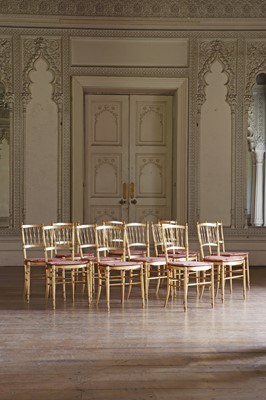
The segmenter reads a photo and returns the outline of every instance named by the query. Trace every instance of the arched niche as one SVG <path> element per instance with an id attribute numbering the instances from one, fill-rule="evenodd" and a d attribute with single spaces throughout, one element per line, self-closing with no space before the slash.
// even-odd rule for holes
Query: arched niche
<path id="1" fill-rule="evenodd" d="M 251 92 L 250 102 L 247 115 L 247 172 L 247 223 L 249 226 L 260 227 L 266 227 L 266 161 L 265 157 L 266 147 L 266 72 L 259 72 L 255 77 Z"/>

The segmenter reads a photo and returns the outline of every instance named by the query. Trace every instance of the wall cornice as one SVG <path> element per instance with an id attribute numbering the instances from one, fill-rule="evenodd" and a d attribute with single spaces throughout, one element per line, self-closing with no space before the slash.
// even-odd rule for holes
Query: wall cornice
<path id="1" fill-rule="evenodd" d="M 202 31 L 206 30 L 213 31 L 246 31 L 250 30 L 259 31 L 257 30 L 266 31 L 266 17 L 250 18 L 213 18 L 186 18 L 164 17 L 159 18 L 155 16 L 143 17 L 134 17 L 126 16 L 122 17 L 104 16 L 61 16 L 56 14 L 52 16 L 46 15 L 15 15 L 11 14 L 5 15 L 0 13 L 0 26 L 4 27 L 25 28 L 25 27 L 63 29 L 117 29 L 134 29 L 145 30 L 149 29 L 154 30 L 197 31 Z"/>
<path id="2" fill-rule="evenodd" d="M 0 6 L 1 14 L 6 15 L 52 15 L 69 16 L 74 15 L 82 17 L 86 16 L 111 17 L 137 17 L 178 18 L 257 18 L 266 17 L 266 5 L 264 0 L 226 0 L 222 2 L 219 0 L 166 0 L 162 1 L 154 0 L 146 0 L 145 2 L 137 0 L 129 0 L 126 2 L 119 0 L 89 0 L 91 1 L 83 0 L 76 1 L 68 0 L 25 0 L 21 1 L 13 0 L 0 0 Z"/>

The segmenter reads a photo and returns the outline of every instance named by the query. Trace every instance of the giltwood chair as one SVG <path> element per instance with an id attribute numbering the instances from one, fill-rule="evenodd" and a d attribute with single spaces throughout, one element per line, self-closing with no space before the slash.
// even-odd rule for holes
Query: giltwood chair
<path id="1" fill-rule="evenodd" d="M 164 248 L 162 232 L 162 226 L 165 225 L 179 225 L 177 224 L 173 224 L 173 220 L 170 224 L 164 223 L 155 223 L 157 224 L 152 223 L 152 231 L 153 241 L 155 253 L 156 256 L 164 257 Z M 173 259 L 174 258 L 186 259 L 186 252 L 185 245 L 181 246 L 181 243 L 179 243 L 179 247 L 175 251 L 173 255 Z M 198 258 L 198 252 L 193 250 L 189 250 L 189 259 L 192 260 L 197 260 Z M 174 237 L 170 238 L 167 239 L 171 240 L 171 244 L 174 245 Z"/>
<path id="2" fill-rule="evenodd" d="M 96 251 L 95 224 L 83 224 L 81 225 L 76 225 L 76 232 L 77 248 L 79 255 L 80 259 L 87 259 L 91 266 L 90 269 L 90 273 L 91 293 L 94 292 L 95 286 L 95 281 L 96 275 L 95 271 Z"/>
<path id="3" fill-rule="evenodd" d="M 55 256 L 59 258 L 70 259 L 72 260 L 81 258 L 78 249 L 76 235 L 75 228 L 78 224 L 75 223 L 59 222 L 56 223 L 52 223 L 52 226 L 60 228 L 60 229 L 55 230 L 56 252 Z M 74 233 L 74 238 L 73 236 Z"/>
<path id="4" fill-rule="evenodd" d="M 129 260 L 133 260 L 145 263 L 144 264 L 145 294 L 145 298 L 148 303 L 149 285 L 151 281 L 157 280 L 156 291 L 157 296 L 159 291 L 161 281 L 167 278 L 165 266 L 166 266 L 166 261 L 164 256 L 150 256 L 149 225 L 148 221 L 145 223 L 129 223 L 125 225 L 126 231 L 126 240 L 127 256 Z M 144 255 L 136 255 L 140 250 Z"/>
<path id="5" fill-rule="evenodd" d="M 163 252 L 164 252 L 163 244 L 162 229 L 162 225 L 158 222 L 159 223 L 155 223 L 151 222 L 151 228 L 153 243 L 154 248 L 154 252 L 156 257 L 160 256 L 164 256 Z"/>
<path id="6" fill-rule="evenodd" d="M 125 224 L 126 238 L 126 248 L 129 255 L 130 259 L 133 259 L 140 256 L 150 256 L 149 239 L 149 230 L 148 223 L 139 223 L 133 222 Z"/>
<path id="7" fill-rule="evenodd" d="M 54 310 L 56 306 L 56 285 L 62 285 L 63 298 L 66 302 L 66 285 L 70 283 L 72 290 L 72 300 L 74 303 L 75 295 L 75 289 L 77 284 L 81 283 L 84 289 L 85 284 L 83 276 L 85 272 L 87 280 L 88 302 L 91 303 L 90 264 L 87 259 L 83 260 L 56 258 L 50 258 L 48 257 L 58 252 L 58 246 L 62 246 L 62 238 L 64 237 L 63 226 L 44 226 L 42 230 L 46 264 L 49 273 L 48 276 L 48 284 L 51 289 L 52 299 L 52 306 Z M 73 223 L 72 230 L 72 247 L 75 247 L 75 226 Z M 82 277 L 79 281 L 79 272 L 81 272 Z"/>
<path id="8" fill-rule="evenodd" d="M 246 283 L 249 290 L 250 288 L 250 281 L 249 262 L 249 253 L 244 251 L 226 251 L 225 248 L 225 244 L 223 228 L 223 224 L 222 222 L 218 222 L 219 234 L 220 251 L 220 255 L 225 256 L 232 256 L 243 257 L 245 258 L 246 276 Z"/>
<path id="9" fill-rule="evenodd" d="M 43 236 L 42 232 L 43 224 L 24 224 L 21 226 L 22 236 L 22 241 L 24 264 L 24 295 L 27 302 L 29 303 L 30 297 L 31 279 L 36 279 L 47 280 L 46 273 L 47 275 L 46 267 L 46 263 L 44 255 L 44 249 Z M 31 270 L 33 267 L 38 269 L 38 273 L 33 275 L 32 277 Z M 46 284 L 46 291 L 48 290 L 48 286 Z M 46 297 L 48 294 L 46 292 Z"/>
<path id="10" fill-rule="evenodd" d="M 124 304 L 125 294 L 125 288 L 128 287 L 131 289 L 132 285 L 139 285 L 141 290 L 142 308 L 145 304 L 143 270 L 143 263 L 135 261 L 125 261 L 125 226 L 104 225 L 100 226 L 96 225 L 95 229 L 96 237 L 96 249 L 98 273 L 98 287 L 96 304 L 98 305 L 100 299 L 102 287 L 105 286 L 106 292 L 107 309 L 110 310 L 110 287 L 121 286 L 121 303 Z M 104 260 L 102 257 L 107 255 L 119 245 L 121 248 L 121 243 L 117 243 L 117 237 L 123 237 L 123 254 L 120 260 L 113 258 Z M 130 290 L 128 291 L 128 297 L 129 299 Z"/>
<path id="11" fill-rule="evenodd" d="M 96 255 L 96 248 L 95 229 L 95 225 L 93 224 L 84 224 L 82 225 L 77 225 L 76 227 L 76 231 L 77 245 L 80 258 L 88 258 L 95 259 Z"/>
<path id="12" fill-rule="evenodd" d="M 221 283 L 221 294 L 222 302 L 224 302 L 225 282 L 229 279 L 230 287 L 230 291 L 232 294 L 232 283 L 234 279 L 242 279 L 243 297 L 245 300 L 246 296 L 246 276 L 245 257 L 235 256 L 225 256 L 220 254 L 219 229 L 218 223 L 213 223 L 206 222 L 202 223 L 197 223 L 197 230 L 201 261 L 209 261 L 213 263 L 216 268 L 217 294 Z"/>
<path id="13" fill-rule="evenodd" d="M 178 225 L 171 224 L 167 225 L 162 225 L 162 234 L 164 246 L 164 253 L 166 258 L 167 278 L 167 288 L 165 306 L 167 305 L 170 293 L 171 291 L 173 297 L 176 292 L 176 286 L 183 288 L 183 297 L 184 311 L 187 310 L 188 287 L 195 286 L 200 298 L 202 297 L 204 287 L 207 286 L 210 288 L 210 294 L 211 306 L 214 307 L 214 270 L 213 263 L 204 261 L 202 262 L 189 259 L 188 233 L 188 225 Z M 172 257 L 180 250 L 185 251 L 185 258 L 181 260 Z"/>
<path id="14" fill-rule="evenodd" d="M 91 283 L 92 287 L 91 289 L 93 293 L 95 289 L 95 281 L 97 278 L 97 271 L 94 269 L 97 269 L 97 263 L 98 259 L 96 255 L 96 233 L 95 229 L 96 225 L 94 224 L 85 224 L 76 226 L 77 246 L 78 244 L 79 254 L 81 259 L 87 259 L 90 263 L 91 267 L 90 272 L 91 270 Z M 110 261 L 114 260 L 114 257 L 110 256 L 103 255 L 105 256 L 101 255 L 101 261 Z M 120 259 L 119 255 L 117 258 Z"/>
<path id="15" fill-rule="evenodd" d="M 110 248 L 108 255 L 113 256 L 111 257 L 123 258 L 124 252 L 124 250 L 123 245 L 124 247 L 123 239 L 122 234 L 123 236 L 123 229 L 118 229 L 117 232 L 117 237 L 115 238 L 113 238 L 113 244 L 112 248 Z M 104 220 L 103 225 L 112 226 L 116 226 L 121 228 L 125 225 L 124 221 L 112 220 L 108 220 L 110 221 L 105 221 Z"/>

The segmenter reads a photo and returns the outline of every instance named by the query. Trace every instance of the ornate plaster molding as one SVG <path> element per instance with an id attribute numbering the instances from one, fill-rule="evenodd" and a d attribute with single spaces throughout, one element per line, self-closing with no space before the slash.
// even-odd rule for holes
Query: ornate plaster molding
<path id="1" fill-rule="evenodd" d="M 42 57 L 48 63 L 49 69 L 54 74 L 54 78 L 52 83 L 53 89 L 53 93 L 52 98 L 59 107 L 62 103 L 62 92 L 61 51 L 61 39 L 50 39 L 42 37 L 38 37 L 36 38 L 27 38 L 23 39 L 23 71 L 22 94 L 22 100 L 24 107 L 31 99 L 31 94 L 30 87 L 31 81 L 29 76 L 32 69 L 34 69 L 34 64 L 37 60 L 37 59 Z"/>
<path id="2" fill-rule="evenodd" d="M 145 2 L 138 0 L 130 0 L 126 2 L 119 0 L 111 0 L 107 1 L 103 0 L 80 0 L 76 1 L 66 0 L 24 0 L 20 1 L 14 0 L 0 0 L 0 6 L 1 14 L 16 15 L 50 15 L 71 16 L 116 17 L 134 17 L 199 18 L 261 18 L 266 17 L 266 5 L 264 0 L 236 0 L 233 2 L 230 0 L 225 0 L 221 2 L 218 0 L 166 0 L 162 1 L 154 0 L 146 0 Z"/>
<path id="3" fill-rule="evenodd" d="M 5 101 L 8 105 L 9 108 L 13 108 L 14 99 L 13 88 L 13 81 L 12 77 L 13 73 L 12 62 L 12 39 L 10 38 L 4 37 L 6 38 L 1 37 L 3 38 L 0 38 L 0 62 L 1 66 L 0 75 L 0 81 L 4 84 L 5 88 Z"/>
<path id="4" fill-rule="evenodd" d="M 197 102 L 197 108 L 199 112 L 206 99 L 205 88 L 207 84 L 205 78 L 207 73 L 211 73 L 211 65 L 217 60 L 222 64 L 223 68 L 223 72 L 227 75 L 228 79 L 226 84 L 227 90 L 226 100 L 233 110 L 236 103 L 236 84 L 235 80 L 236 74 L 236 60 L 237 48 L 236 41 L 221 41 L 219 40 L 207 41 L 206 40 L 199 43 L 199 64 L 198 79 Z"/>
<path id="5" fill-rule="evenodd" d="M 250 41 L 247 41 L 246 48 L 246 82 L 244 100 L 245 105 L 247 111 L 251 105 L 253 101 L 253 96 L 252 89 L 256 81 L 256 75 L 262 72 L 266 73 L 266 40 L 254 40 Z"/>
<path id="6" fill-rule="evenodd" d="M 10 143 L 10 137 L 9 130 L 2 128 L 0 128 L 0 144 L 2 144 L 5 139 L 9 145 Z"/>
<path id="7" fill-rule="evenodd" d="M 3 36 L 0 39 L 0 63 L 1 67 L 0 72 L 0 81 L 3 83 L 5 91 L 4 96 L 4 101 L 7 107 L 7 108 L 2 111 L 2 117 L 7 118 L 6 126 L 2 126 L 0 130 L 0 144 L 6 139 L 8 144 L 10 144 L 11 136 L 13 140 L 13 121 L 14 99 L 13 65 L 13 38 L 10 36 Z M 0 235 L 9 235 L 14 233 L 14 224 L 16 221 L 16 217 L 17 213 L 16 206 L 17 203 L 14 197 L 16 183 L 12 176 L 10 176 L 9 183 L 9 191 L 10 195 L 9 200 L 9 216 L 2 219 L 1 223 L 3 224 L 0 228 Z M 12 149 L 10 149 L 10 165 L 14 168 L 15 161 Z"/>

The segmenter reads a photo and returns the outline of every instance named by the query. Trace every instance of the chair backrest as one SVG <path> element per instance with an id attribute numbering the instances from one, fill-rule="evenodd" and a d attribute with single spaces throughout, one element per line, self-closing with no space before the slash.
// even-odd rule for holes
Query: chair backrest
<path id="1" fill-rule="evenodd" d="M 162 232 L 164 251 L 167 263 L 171 254 L 176 254 L 181 251 L 184 252 L 187 261 L 189 259 L 189 255 L 188 232 L 188 224 L 183 225 L 171 224 L 162 224 Z"/>
<path id="2" fill-rule="evenodd" d="M 63 226 L 68 226 L 74 224 L 71 222 L 53 222 L 52 225 L 55 226 L 60 226 L 58 227 Z"/>
<path id="3" fill-rule="evenodd" d="M 211 223 L 213 222 L 206 222 L 202 223 L 197 223 L 197 233 L 201 259 L 208 255 L 217 254 L 215 255 L 220 255 L 219 231 L 218 223 L 217 222 Z"/>
<path id="4" fill-rule="evenodd" d="M 172 224 L 177 225 L 177 221 L 175 220 L 159 220 L 158 223 L 162 224 L 160 225 L 165 224 Z"/>
<path id="5" fill-rule="evenodd" d="M 105 225 L 109 225 L 122 226 L 124 223 L 124 221 L 112 220 L 108 221 L 104 221 L 103 224 Z"/>
<path id="6" fill-rule="evenodd" d="M 127 253 L 130 260 L 130 254 L 131 254 L 133 250 L 139 250 L 144 252 L 146 256 L 150 255 L 149 229 L 149 223 L 148 222 L 144 223 L 129 223 L 125 224 L 126 242 L 127 249 Z"/>
<path id="7" fill-rule="evenodd" d="M 110 221 L 105 221 L 104 220 L 103 225 L 114 226 L 116 226 L 122 228 L 124 227 L 125 223 L 124 221 L 120 220 L 108 220 Z M 118 245 L 117 249 L 113 249 L 115 250 L 122 250 L 123 252 L 123 234 L 121 234 L 121 238 L 117 238 L 116 243 L 117 241 L 117 246 L 120 240 L 120 249 Z M 117 235 L 119 235 L 118 232 L 120 231 L 117 231 Z M 121 230 L 120 232 L 122 232 Z"/>
<path id="8" fill-rule="evenodd" d="M 125 225 L 118 226 L 114 225 L 107 225 L 95 225 L 96 252 L 97 258 L 99 262 L 101 255 L 105 256 L 112 252 L 117 250 L 122 251 L 121 257 L 124 261 L 126 252 L 125 245 L 126 241 L 125 236 Z"/>
<path id="9" fill-rule="evenodd" d="M 75 255 L 77 252 L 77 245 L 75 231 L 75 226 L 77 226 L 73 223 L 61 223 L 63 224 L 58 224 L 54 225 L 54 235 L 55 239 L 56 249 L 55 248 L 56 255 L 64 255 L 68 258 L 72 258 L 73 260 L 75 259 Z"/>
<path id="10" fill-rule="evenodd" d="M 44 252 L 46 261 L 48 261 L 49 258 L 53 258 L 56 252 L 56 247 L 54 231 L 55 231 L 55 227 L 52 225 L 48 225 L 50 226 L 43 226 L 42 230 L 44 247 Z"/>
<path id="11" fill-rule="evenodd" d="M 77 249 L 77 245 L 75 231 L 75 223 L 69 224 L 64 224 L 45 226 L 43 230 L 44 234 L 44 242 L 46 253 L 46 257 L 48 252 L 50 252 L 50 257 L 53 253 L 53 255 L 58 256 L 62 256 L 66 258 L 74 260 L 76 256 Z"/>
<path id="12" fill-rule="evenodd" d="M 83 257 L 85 252 L 94 254 L 96 251 L 96 244 L 95 229 L 95 225 L 93 224 L 84 224 L 82 225 L 77 225 L 76 227 L 76 231 L 78 250 L 80 254 L 81 258 Z"/>
<path id="13" fill-rule="evenodd" d="M 26 259 L 31 255 L 28 253 L 36 253 L 41 251 L 42 258 L 43 256 L 44 247 L 43 236 L 42 232 L 43 224 L 24 224 L 21 226 L 23 253 L 24 259 Z"/>
<path id="14" fill-rule="evenodd" d="M 218 224 L 219 238 L 220 252 L 225 252 L 225 242 L 224 238 L 223 225 L 222 221 L 216 223 Z"/>
<path id="15" fill-rule="evenodd" d="M 154 248 L 155 256 L 157 257 L 164 252 L 163 242 L 162 231 L 162 227 L 161 223 L 153 223 L 152 221 L 151 226 L 152 236 Z"/>

